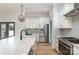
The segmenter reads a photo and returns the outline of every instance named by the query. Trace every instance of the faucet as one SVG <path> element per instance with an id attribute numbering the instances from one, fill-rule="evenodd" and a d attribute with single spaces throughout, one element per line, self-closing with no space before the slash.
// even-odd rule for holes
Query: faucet
<path id="1" fill-rule="evenodd" d="M 20 35 L 20 40 L 22 40 L 22 32 L 24 32 L 25 30 L 26 34 L 27 35 L 31 35 L 33 34 L 29 34 L 26 29 L 22 29 L 24 30 L 21 30 Z"/>
<path id="2" fill-rule="evenodd" d="M 22 32 L 24 32 L 25 31 L 27 35 L 27 30 L 21 30 L 20 35 L 20 40 L 22 40 Z"/>

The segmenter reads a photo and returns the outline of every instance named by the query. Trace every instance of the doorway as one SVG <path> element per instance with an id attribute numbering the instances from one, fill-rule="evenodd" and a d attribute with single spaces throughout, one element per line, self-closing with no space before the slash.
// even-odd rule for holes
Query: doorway
<path id="1" fill-rule="evenodd" d="M 15 36 L 15 22 L 0 22 L 0 40 L 3 39 L 13 36 Z"/>

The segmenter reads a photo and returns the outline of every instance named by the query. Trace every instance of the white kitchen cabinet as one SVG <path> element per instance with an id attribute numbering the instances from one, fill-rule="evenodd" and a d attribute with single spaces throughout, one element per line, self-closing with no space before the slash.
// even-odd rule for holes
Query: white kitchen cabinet
<path id="1" fill-rule="evenodd" d="M 55 43 L 55 48 L 57 52 L 58 50 L 58 38 L 56 38 Z"/>
<path id="2" fill-rule="evenodd" d="M 61 29 L 72 29 L 72 18 L 67 18 L 61 17 L 64 18 L 60 20 L 58 28 Z"/>
<path id="3" fill-rule="evenodd" d="M 74 3 L 67 3 L 63 5 L 61 9 L 61 14 L 60 12 L 61 16 L 60 14 L 61 20 L 59 27 L 61 29 L 72 29 L 72 17 L 66 17 L 63 15 L 69 12 L 74 9 Z"/>
<path id="4" fill-rule="evenodd" d="M 63 29 L 68 29 L 72 28 L 72 17 L 67 17 L 63 16 L 65 12 L 68 12 L 70 10 L 66 10 L 68 6 L 64 7 L 63 5 L 59 11 L 61 11 L 59 13 L 59 17 L 58 28 Z"/>
<path id="5" fill-rule="evenodd" d="M 73 51 L 74 55 L 79 55 L 79 45 L 75 45 L 74 48 L 74 53 Z"/>
<path id="6" fill-rule="evenodd" d="M 74 9 L 74 3 L 66 3 L 66 5 L 65 3 L 63 7 L 64 11 L 63 15 L 69 12 Z"/>
<path id="7" fill-rule="evenodd" d="M 53 36 L 52 39 L 52 45 L 55 50 L 58 51 L 58 38 L 57 38 Z"/>
<path id="8" fill-rule="evenodd" d="M 79 3 L 75 3 L 71 4 L 68 5 L 67 3 L 68 6 L 65 6 L 64 4 L 64 10 L 65 8 L 64 12 L 64 16 L 67 17 L 71 17 L 75 16 L 79 14 Z"/>

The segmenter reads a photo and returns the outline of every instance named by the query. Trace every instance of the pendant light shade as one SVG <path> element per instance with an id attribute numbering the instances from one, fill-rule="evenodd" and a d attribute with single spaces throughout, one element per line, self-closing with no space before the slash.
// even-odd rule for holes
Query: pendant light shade
<path id="1" fill-rule="evenodd" d="M 21 12 L 20 10 L 21 13 L 18 17 L 19 21 L 22 22 L 25 20 L 24 9 L 24 5 L 22 3 L 20 6 Z"/>

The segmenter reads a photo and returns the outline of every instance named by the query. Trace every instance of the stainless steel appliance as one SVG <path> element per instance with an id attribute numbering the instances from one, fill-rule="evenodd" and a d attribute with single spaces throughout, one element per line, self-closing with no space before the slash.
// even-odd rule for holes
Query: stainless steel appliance
<path id="1" fill-rule="evenodd" d="M 43 27 L 43 29 L 39 34 L 39 42 L 49 43 L 49 24 L 45 24 Z"/>
<path id="2" fill-rule="evenodd" d="M 75 44 L 79 44 L 79 39 L 78 39 L 71 37 L 61 37 L 59 40 L 59 52 L 60 50 L 61 54 L 66 55 L 73 55 L 74 53 L 74 47 L 73 49 L 74 45 Z"/>
<path id="3" fill-rule="evenodd" d="M 43 29 L 44 37 L 45 35 L 45 41 L 48 42 L 49 42 L 49 24 L 46 24 Z"/>
<path id="4" fill-rule="evenodd" d="M 60 50 L 61 54 L 66 55 L 74 54 L 72 53 L 71 52 L 73 46 L 69 43 L 61 40 L 60 40 L 59 41 L 59 52 Z"/>

